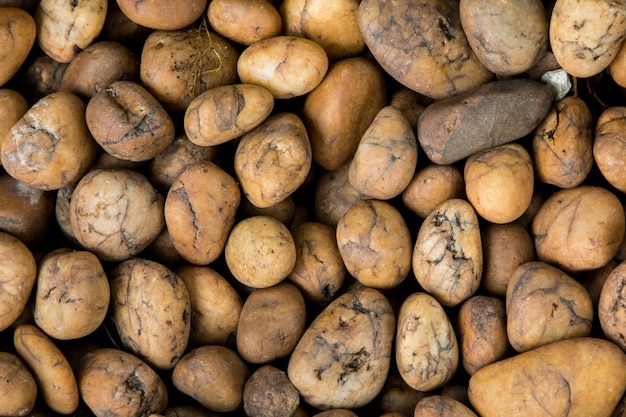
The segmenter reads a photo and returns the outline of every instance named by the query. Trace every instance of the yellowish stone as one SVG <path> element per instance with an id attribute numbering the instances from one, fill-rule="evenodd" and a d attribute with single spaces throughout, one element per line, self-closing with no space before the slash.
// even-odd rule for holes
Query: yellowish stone
<path id="1" fill-rule="evenodd" d="M 541 417 L 545 416 L 556 417 L 610 417 L 626 388 L 626 354 L 616 345 L 605 340 L 592 338 L 576 338 L 552 343 L 481 368 L 470 378 L 468 395 L 473 408 L 483 417 L 505 416 L 510 417 Z"/>

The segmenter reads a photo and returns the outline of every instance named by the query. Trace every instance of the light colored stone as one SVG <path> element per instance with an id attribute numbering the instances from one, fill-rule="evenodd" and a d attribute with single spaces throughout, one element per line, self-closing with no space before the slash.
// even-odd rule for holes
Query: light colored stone
<path id="1" fill-rule="evenodd" d="M 505 416 L 510 417 L 547 417 L 606 417 L 611 416 L 626 388 L 626 355 L 618 346 L 605 340 L 592 338 L 577 338 L 552 343 L 501 361 L 486 366 L 477 371 L 470 379 L 468 392 L 470 401 L 475 410 L 483 417 Z"/>
<path id="2" fill-rule="evenodd" d="M 415 277 L 422 288 L 444 306 L 451 307 L 458 305 L 471 296 L 479 288 L 483 266 L 483 256 L 480 231 L 477 216 L 475 210 L 467 200 L 457 198 L 445 201 L 429 214 L 420 227 L 413 251 L 412 264 Z"/>
<path id="3" fill-rule="evenodd" d="M 318 315 L 305 332 L 291 355 L 287 370 L 288 377 L 305 402 L 321 410 L 327 410 L 335 408 L 356 408 L 366 405 L 376 397 L 382 389 L 390 368 L 395 321 L 391 304 L 381 292 L 372 288 L 362 287 L 347 292 L 336 298 Z"/>
<path id="4" fill-rule="evenodd" d="M 431 391 L 442 387 L 450 381 L 458 368 L 459 360 L 459 348 L 454 329 L 442 305 L 432 296 L 422 291 L 409 295 L 402 304 L 398 314 L 395 355 L 397 367 L 401 377 L 411 388 L 420 391 Z"/>

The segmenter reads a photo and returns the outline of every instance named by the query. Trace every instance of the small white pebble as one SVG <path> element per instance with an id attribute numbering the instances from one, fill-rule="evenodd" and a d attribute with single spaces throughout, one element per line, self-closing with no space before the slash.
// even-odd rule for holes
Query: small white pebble
<path id="1" fill-rule="evenodd" d="M 541 81 L 549 86 L 554 96 L 554 100 L 556 101 L 560 100 L 566 96 L 571 89 L 572 85 L 569 74 L 565 70 L 561 69 L 556 70 L 548 71 L 541 77 Z"/>

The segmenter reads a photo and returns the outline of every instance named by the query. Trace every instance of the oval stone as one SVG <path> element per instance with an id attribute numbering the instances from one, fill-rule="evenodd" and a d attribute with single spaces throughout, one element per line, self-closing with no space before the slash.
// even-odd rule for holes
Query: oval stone
<path id="1" fill-rule="evenodd" d="M 506 300 L 507 334 L 512 347 L 519 352 L 527 351 L 555 341 L 590 335 L 592 329 L 593 311 L 592 301 L 586 289 L 577 281 L 559 269 L 549 264 L 535 261 L 526 263 L 521 265 L 513 271 L 507 289 Z"/>
<path id="2" fill-rule="evenodd" d="M 185 169 L 175 180 L 169 190 L 165 202 L 164 210 L 166 223 L 174 246 L 183 258 L 192 263 L 200 265 L 206 265 L 217 259 L 223 252 L 229 233 L 235 222 L 235 215 L 241 200 L 241 195 L 235 179 L 217 165 L 208 161 L 194 164 Z"/>
<path id="3" fill-rule="evenodd" d="M 626 262 L 624 260 L 611 271 L 602 287 L 598 302 L 598 318 L 605 338 L 613 342 L 626 351 Z"/>
<path id="4" fill-rule="evenodd" d="M 478 289 L 482 275 L 483 257 L 480 230 L 477 216 L 471 204 L 462 199 L 450 199 L 441 204 L 425 219 L 420 228 L 414 248 L 412 260 L 413 269 L 416 279 L 423 289 L 434 297 L 442 304 L 449 307 L 455 306 L 467 299 Z"/>
<path id="5" fill-rule="evenodd" d="M 318 44 L 311 40 L 302 37 L 279 35 L 255 42 L 242 52 L 237 63 L 237 72 L 242 82 L 259 85 L 267 89 L 278 99 L 286 99 L 301 96 L 313 90 L 323 79 L 328 69 L 329 61 L 324 49 Z"/>
<path id="6" fill-rule="evenodd" d="M 117 330 L 122 343 L 127 351 L 143 360 L 155 370 L 171 370 L 185 353 L 188 343 L 190 331 L 190 299 L 188 291 L 183 281 L 167 267 L 154 261 L 138 258 L 132 258 L 118 264 L 109 274 L 111 289 L 111 318 Z"/>
<path id="7" fill-rule="evenodd" d="M 0 87 L 5 84 L 16 74 L 27 58 L 35 42 L 37 29 L 34 18 L 25 10 L 15 7 L 1 7 L 0 12 L 0 52 L 0 59 L 2 62 L 2 67 L 0 67 Z"/>
<path id="8" fill-rule="evenodd" d="M 234 170 L 244 195 L 253 205 L 259 208 L 267 208 L 282 202 L 298 189 L 305 181 L 310 171 L 313 160 L 311 146 L 306 128 L 300 117 L 294 113 L 288 112 L 278 112 L 269 117 L 254 129 L 242 136 L 237 146 L 234 157 Z"/>
<path id="9" fill-rule="evenodd" d="M 395 323 L 394 313 L 389 302 L 381 292 L 371 288 L 364 287 L 348 292 L 338 297 L 323 310 L 307 329 L 290 357 L 287 373 L 292 383 L 299 391 L 303 399 L 309 404 L 320 409 L 339 408 L 355 408 L 365 405 L 374 399 L 382 389 L 389 371 Z"/>
<path id="10" fill-rule="evenodd" d="M 37 399 L 37 384 L 35 379 L 24 362 L 15 354 L 7 352 L 0 352 L 0 373 L 4 376 L 0 382 L 0 397 L 4 399 L 0 405 L 0 415 L 14 416 L 27 415 L 33 410 Z"/>
<path id="11" fill-rule="evenodd" d="M 336 239 L 339 251 L 349 273 L 362 284 L 372 288 L 385 289 L 394 288 L 401 284 L 410 272 L 412 248 L 411 236 L 407 225 L 400 212 L 392 205 L 384 201 L 376 200 L 360 200 L 348 209 L 340 219 L 336 229 Z"/>
<path id="12" fill-rule="evenodd" d="M 534 179 L 533 162 L 530 155 L 523 146 L 517 143 L 509 143 L 479 152 L 467 158 L 464 168 L 464 179 L 467 198 L 474 208 L 479 216 L 492 223 L 501 224 L 510 223 L 522 216 L 527 210 L 532 200 L 534 188 Z"/>
<path id="13" fill-rule="evenodd" d="M 269 116 L 274 106 L 274 98 L 270 91 L 260 86 L 252 84 L 233 84 L 215 87 L 202 93 L 193 100 L 186 109 L 184 120 L 184 129 L 190 141 L 199 146 L 215 146 L 236 138 L 254 129 Z"/>
<path id="14" fill-rule="evenodd" d="M 626 3 L 622 1 L 572 0 L 557 0 L 554 4 L 550 22 L 549 35 L 551 49 L 558 64 L 568 73 L 574 77 L 581 78 L 587 78 L 600 73 L 611 64 L 618 52 L 626 36 Z"/>
<path id="15" fill-rule="evenodd" d="M 413 129 L 402 111 L 392 106 L 387 106 L 380 110 L 362 137 L 350 164 L 349 175 L 350 184 L 359 192 L 372 198 L 383 200 L 388 200 L 402 193 L 411 181 L 417 165 L 418 153 L 417 143 Z"/>
<path id="16" fill-rule="evenodd" d="M 337 170 L 353 156 L 362 137 L 378 113 L 385 105 L 387 95 L 383 71 L 373 62 L 363 57 L 355 57 L 342 60 L 331 65 L 326 75 L 319 85 L 306 96 L 302 111 L 302 118 L 307 128 L 315 162 L 327 170 Z"/>
<path id="17" fill-rule="evenodd" d="M 624 209 L 622 204 L 614 193 L 602 187 L 587 185 L 583 185 L 573 188 L 559 190 L 546 199 L 535 215 L 531 227 L 538 259 L 552 264 L 569 273 L 585 271 L 599 268 L 607 264 L 618 252 L 626 232 Z"/>
<path id="18" fill-rule="evenodd" d="M 510 417 L 544 416 L 575 417 L 610 417 L 626 387 L 626 355 L 618 346 L 605 340 L 593 338 L 575 338 L 552 343 L 481 368 L 470 378 L 468 392 L 470 402 L 481 417 L 505 416 Z"/>
<path id="19" fill-rule="evenodd" d="M 428 158 L 433 162 L 439 164 L 451 164 L 480 151 L 495 147 L 521 138 L 532 132 L 543 120 L 552 107 L 553 101 L 552 94 L 547 86 L 531 79 L 518 78 L 490 82 L 475 89 L 451 98 L 433 103 L 427 107 L 418 120 L 417 138 Z"/>
<path id="20" fill-rule="evenodd" d="M 484 65 L 491 71 L 499 75 L 516 75 L 529 70 L 545 55 L 548 44 L 548 33 L 549 29 L 546 10 L 541 0 L 521 0 L 512 1 L 490 0 L 462 0 L 459 4 L 461 23 L 472 49 Z"/>
<path id="21" fill-rule="evenodd" d="M 365 0 L 360 3 L 359 12 L 359 23 L 366 45 L 383 69 L 393 78 L 410 89 L 433 99 L 447 98 L 474 88 L 490 80 L 493 75 L 480 61 L 472 50 L 461 26 L 458 2 L 451 0 L 398 0 L 394 1 L 378 0 Z"/>
<path id="22" fill-rule="evenodd" d="M 417 292 L 406 298 L 401 307 L 398 316 L 395 357 L 399 373 L 408 386 L 419 391 L 430 391 L 442 387 L 452 379 L 458 367 L 459 361 L 459 348 L 454 329 L 444 309 L 436 299 L 424 292 Z"/>

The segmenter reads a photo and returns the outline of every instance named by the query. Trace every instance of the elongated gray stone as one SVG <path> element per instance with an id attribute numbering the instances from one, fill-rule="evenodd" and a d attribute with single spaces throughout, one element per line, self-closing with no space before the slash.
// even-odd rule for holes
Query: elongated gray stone
<path id="1" fill-rule="evenodd" d="M 548 86 L 532 79 L 519 78 L 515 79 L 494 81 L 462 94 L 430 104 L 419 118 L 417 131 L 419 143 L 431 161 L 438 164 L 450 164 L 456 162 L 477 152 L 517 140 L 532 132 L 546 116 L 553 104 L 553 96 Z"/>

